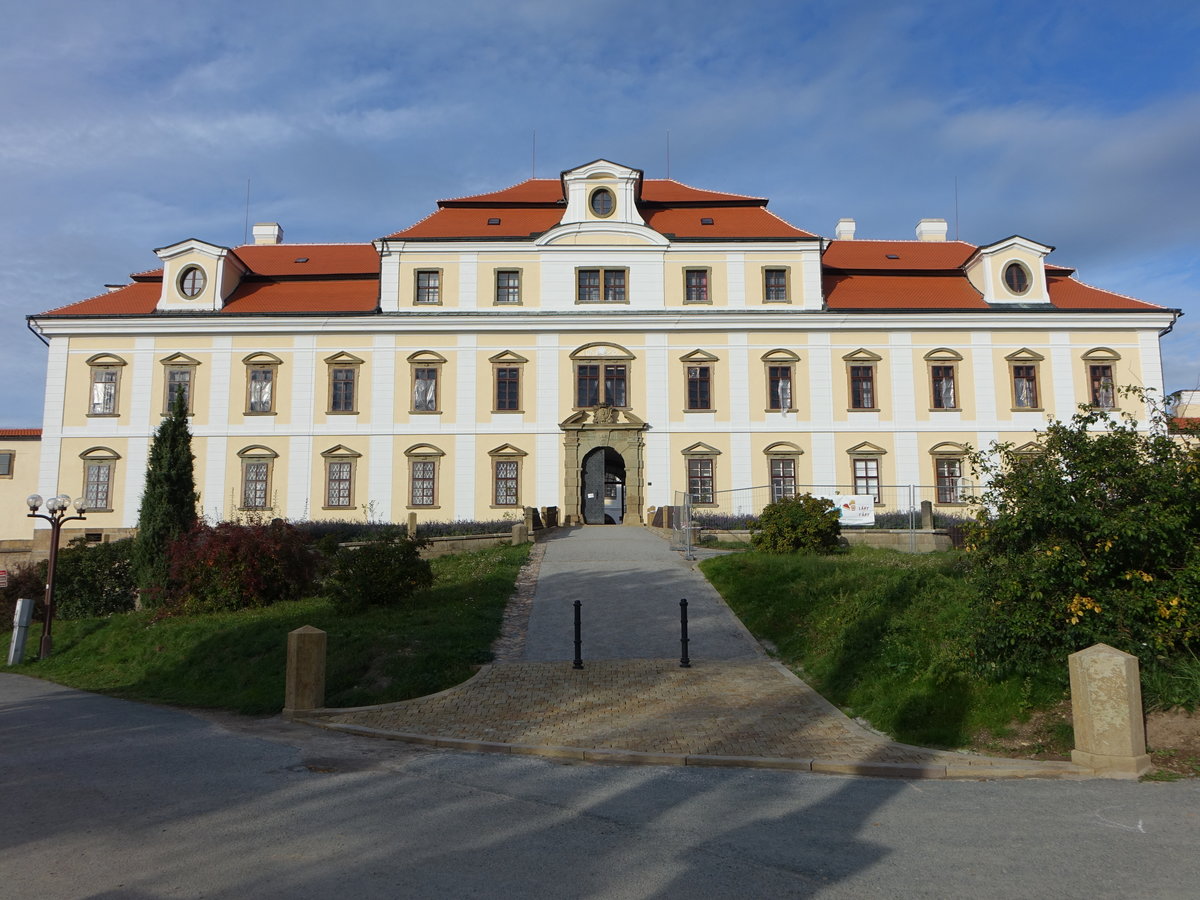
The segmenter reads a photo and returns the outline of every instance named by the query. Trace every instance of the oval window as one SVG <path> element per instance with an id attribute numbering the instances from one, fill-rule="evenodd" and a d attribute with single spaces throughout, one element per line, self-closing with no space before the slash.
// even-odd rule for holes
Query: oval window
<path id="1" fill-rule="evenodd" d="M 185 269 L 179 278 L 179 289 L 182 295 L 188 298 L 195 298 L 204 290 L 206 283 L 206 277 L 204 272 L 200 267 L 192 266 Z"/>
<path id="2" fill-rule="evenodd" d="M 1029 274 L 1025 267 L 1019 263 L 1013 262 L 1006 267 L 1004 273 L 1004 278 L 1006 285 L 1011 292 L 1015 294 L 1022 294 L 1028 291 L 1030 284 Z"/>
<path id="3" fill-rule="evenodd" d="M 590 199 L 590 207 L 592 212 L 599 217 L 608 217 L 613 213 L 615 205 L 614 197 L 611 191 L 605 188 L 600 188 L 593 192 Z"/>

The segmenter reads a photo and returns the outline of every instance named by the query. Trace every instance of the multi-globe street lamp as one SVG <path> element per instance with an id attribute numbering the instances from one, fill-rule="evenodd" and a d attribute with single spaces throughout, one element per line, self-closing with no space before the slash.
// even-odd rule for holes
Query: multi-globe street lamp
<path id="1" fill-rule="evenodd" d="M 44 659 L 49 658 L 52 647 L 52 622 L 54 614 L 55 580 L 58 550 L 61 528 L 64 522 L 85 519 L 85 503 L 83 497 L 77 498 L 74 503 L 76 515 L 68 516 L 67 512 L 72 505 L 70 496 L 62 494 L 50 498 L 45 501 L 47 513 L 38 512 L 44 499 L 36 493 L 28 497 L 26 502 L 30 510 L 28 516 L 42 519 L 50 523 L 51 539 L 49 552 L 45 598 L 45 613 L 39 658 Z"/>

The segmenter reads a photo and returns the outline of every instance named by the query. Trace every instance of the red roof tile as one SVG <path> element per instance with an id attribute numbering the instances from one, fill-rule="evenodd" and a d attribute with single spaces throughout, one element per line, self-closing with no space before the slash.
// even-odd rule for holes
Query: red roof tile
<path id="1" fill-rule="evenodd" d="M 467 239 L 491 238 L 528 239 L 531 234 L 539 234 L 557 225 L 563 214 L 562 208 L 473 207 L 469 208 L 442 208 L 409 228 L 387 236 L 389 240 L 448 238 Z M 488 218 L 500 218 L 500 224 L 488 226 Z"/>
<path id="2" fill-rule="evenodd" d="M 1079 309 L 1166 310 L 1164 307 L 1119 294 L 1102 290 L 1078 281 L 1073 278 L 1056 275 L 1048 270 L 1047 281 L 1051 302 L 1056 307 L 1062 309 Z"/>
<path id="3" fill-rule="evenodd" d="M 980 295 L 963 275 L 849 275 L 827 274 L 823 279 L 827 308 L 832 309 L 976 309 L 985 310 L 989 308 Z"/>
<path id="4" fill-rule="evenodd" d="M 464 204 L 488 205 L 513 203 L 524 204 L 553 204 L 560 203 L 564 200 L 561 180 L 557 179 L 529 179 L 510 187 L 497 191 L 482 194 L 439 200 L 438 207 L 449 207 Z"/>
<path id="5" fill-rule="evenodd" d="M 42 429 L 38 428 L 0 428 L 0 439 L 40 438 L 42 435 Z"/>
<path id="6" fill-rule="evenodd" d="M 1182 433 L 1195 434 L 1200 431 L 1200 418 L 1190 417 L 1171 417 L 1169 424 L 1169 430 L 1174 433 Z"/>
<path id="7" fill-rule="evenodd" d="M 255 274 L 270 277 L 364 274 L 378 275 L 380 268 L 380 256 L 372 244 L 279 244 L 275 245 L 244 245 L 233 250 Z M 307 259 L 299 264 L 298 259 Z"/>
<path id="8" fill-rule="evenodd" d="M 722 192 L 712 191 L 696 188 L 671 179 L 648 179 L 643 182 L 640 200 L 646 203 L 660 204 L 696 203 L 700 204 L 727 203 L 734 203 L 741 205 L 765 206 L 768 202 L 765 198 Z"/>
<path id="9" fill-rule="evenodd" d="M 794 227 L 760 206 L 733 206 L 729 207 L 686 207 L 644 211 L 648 226 L 661 233 L 674 235 L 678 238 L 752 238 L 769 240 L 776 239 L 816 238 L 813 234 Z M 701 218 L 711 218 L 712 225 L 701 224 Z"/>
<path id="10" fill-rule="evenodd" d="M 145 315 L 153 313 L 162 292 L 161 280 L 155 281 L 139 281 L 116 290 L 42 313 L 46 316 L 65 315 L 97 316 L 116 315 Z"/>
<path id="11" fill-rule="evenodd" d="M 374 279 L 338 280 L 329 279 L 314 281 L 263 282 L 243 282 L 234 292 L 220 312 L 225 314 L 248 313 L 283 313 L 324 312 L 337 313 L 370 312 L 378 308 L 379 282 Z"/>
<path id="12" fill-rule="evenodd" d="M 848 270 L 958 270 L 976 249 L 974 245 L 959 241 L 888 241 L 845 240 L 830 242 L 822 257 L 824 267 Z"/>

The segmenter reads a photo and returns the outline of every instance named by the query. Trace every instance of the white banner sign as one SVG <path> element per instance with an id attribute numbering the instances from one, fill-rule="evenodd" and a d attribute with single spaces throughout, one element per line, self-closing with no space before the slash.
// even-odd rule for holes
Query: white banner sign
<path id="1" fill-rule="evenodd" d="M 840 524 L 845 526 L 873 525 L 875 521 L 875 503 L 873 495 L 855 495 L 824 494 L 818 495 L 830 500 L 840 510 Z"/>

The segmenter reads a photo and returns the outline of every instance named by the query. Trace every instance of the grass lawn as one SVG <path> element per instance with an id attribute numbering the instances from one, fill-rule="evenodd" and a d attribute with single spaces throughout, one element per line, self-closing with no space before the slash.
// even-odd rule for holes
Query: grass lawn
<path id="1" fill-rule="evenodd" d="M 337 707 L 389 702 L 428 694 L 460 683 L 491 658 L 489 646 L 499 633 L 502 613 L 530 548 L 526 545 L 490 549 L 433 559 L 435 584 L 404 606 L 350 614 L 323 599 L 312 598 L 259 609 L 154 620 L 152 613 L 136 612 L 104 618 L 54 622 L 54 654 L 46 661 L 35 660 L 42 627 L 36 622 L 29 631 L 24 664 L 5 669 L 82 689 L 130 699 L 197 707 L 220 708 L 248 714 L 277 713 L 283 706 L 287 632 L 307 624 L 328 632 L 326 705 Z M 7 647 L 9 634 L 0 635 Z"/>
<path id="2" fill-rule="evenodd" d="M 917 555 L 855 547 L 849 553 L 830 556 L 774 555 L 752 552 L 725 555 L 702 562 L 702 570 L 752 632 L 777 650 L 780 660 L 795 668 L 830 701 L 902 741 L 928 746 L 956 748 L 970 745 L 983 730 L 998 736 L 1031 711 L 1060 703 L 1066 691 L 1067 666 L 1062 667 L 1061 680 L 1018 678 L 993 683 L 975 676 L 969 663 L 970 589 L 959 552 Z M 1060 736 L 1070 746 L 1070 734 Z"/>

